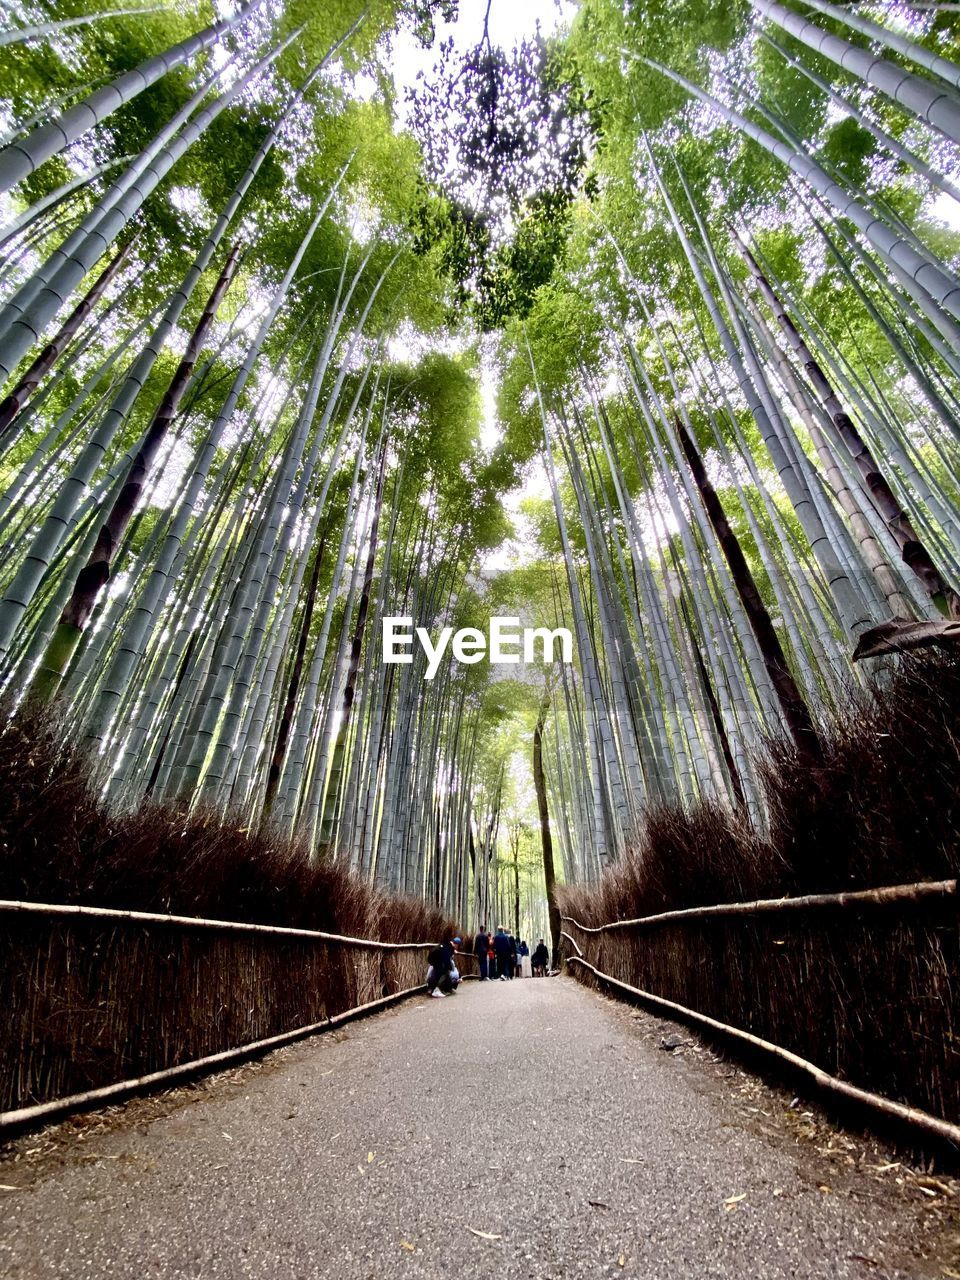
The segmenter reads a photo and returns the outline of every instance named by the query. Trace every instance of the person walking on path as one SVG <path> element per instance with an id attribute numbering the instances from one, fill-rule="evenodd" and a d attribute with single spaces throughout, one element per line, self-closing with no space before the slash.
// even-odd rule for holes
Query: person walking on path
<path id="1" fill-rule="evenodd" d="M 528 978 L 532 976 L 532 972 L 529 946 L 525 940 L 521 940 L 519 954 L 519 970 L 518 975 L 522 978 Z"/>
<path id="2" fill-rule="evenodd" d="M 440 946 L 428 953 L 428 968 L 426 980 L 429 996 L 436 998 L 442 998 L 454 992 L 459 982 L 459 973 L 455 966 L 454 948 L 462 942 L 459 936 L 444 939 Z"/>
<path id="3" fill-rule="evenodd" d="M 474 941 L 474 952 L 478 960 L 479 976 L 480 981 L 490 981 L 488 964 L 490 941 L 489 935 L 486 931 L 485 924 L 481 923 Z"/>
<path id="4" fill-rule="evenodd" d="M 494 946 L 497 964 L 497 975 L 500 980 L 506 980 L 512 976 L 515 959 L 515 946 L 513 941 L 502 926 L 498 926 L 494 941 Z"/>
<path id="5" fill-rule="evenodd" d="M 546 976 L 549 959 L 549 953 L 547 948 L 543 939 L 541 938 L 532 955 L 532 968 L 533 976 Z"/>

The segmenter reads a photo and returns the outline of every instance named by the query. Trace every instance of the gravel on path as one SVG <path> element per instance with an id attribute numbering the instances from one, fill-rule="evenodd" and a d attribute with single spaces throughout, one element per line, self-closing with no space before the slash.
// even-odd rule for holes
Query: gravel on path
<path id="1" fill-rule="evenodd" d="M 562 1280 L 613 1275 L 668 1280 L 960 1276 L 960 1271 L 921 1259 L 932 1250 L 930 1217 L 913 1191 L 827 1156 L 799 1135 L 782 1095 L 721 1062 L 686 1032 L 614 1003 L 565 978 L 468 985 L 452 999 L 416 999 L 389 1013 L 282 1051 L 258 1069 L 114 1110 L 107 1122 L 60 1126 L 52 1157 L 29 1159 L 43 1139 L 22 1140 L 0 1169 L 0 1276 L 18 1280 L 92 1280 L 107 1277 L 222 1280 L 415 1280 L 419 1278 Z"/>

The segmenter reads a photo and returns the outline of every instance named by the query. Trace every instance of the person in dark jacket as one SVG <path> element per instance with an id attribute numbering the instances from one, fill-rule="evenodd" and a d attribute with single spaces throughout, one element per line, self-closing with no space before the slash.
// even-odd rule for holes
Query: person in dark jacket
<path id="1" fill-rule="evenodd" d="M 474 952 L 477 957 L 479 970 L 479 980 L 484 981 L 489 981 L 488 957 L 490 938 L 485 928 L 485 924 L 481 923 L 474 941 Z"/>
<path id="2" fill-rule="evenodd" d="M 497 930 L 494 940 L 494 946 L 497 964 L 497 975 L 500 980 L 506 980 L 512 976 L 515 963 L 515 945 L 513 939 L 505 931 L 501 925 Z"/>
<path id="3" fill-rule="evenodd" d="M 545 976 L 546 974 L 549 961 L 549 953 L 547 948 L 543 939 L 541 938 L 531 958 L 533 976 Z"/>
<path id="4" fill-rule="evenodd" d="M 428 953 L 428 968 L 426 980 L 429 996 L 442 999 L 448 994 L 454 993 L 459 982 L 459 974 L 456 967 L 454 955 L 455 947 L 461 943 L 460 937 L 454 936 L 443 941 L 440 946 Z"/>

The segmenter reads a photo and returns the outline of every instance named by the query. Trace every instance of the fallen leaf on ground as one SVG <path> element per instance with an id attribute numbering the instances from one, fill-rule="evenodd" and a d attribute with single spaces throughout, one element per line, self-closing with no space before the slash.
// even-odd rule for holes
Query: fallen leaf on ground
<path id="1" fill-rule="evenodd" d="M 630 1164 L 635 1164 L 639 1165 L 644 1163 L 643 1159 L 624 1158 L 620 1158 L 622 1162 Z"/>
<path id="2" fill-rule="evenodd" d="M 22 1189 L 18 1186 L 6 1184 L 0 1184 L 0 1191 L 8 1192 L 12 1192 Z"/>
<path id="3" fill-rule="evenodd" d="M 400 1242 L 401 1248 L 407 1251 L 411 1252 L 415 1252 L 415 1246 L 411 1243 L 402 1239 Z"/>
<path id="4" fill-rule="evenodd" d="M 723 1203 L 726 1210 L 729 1211 L 733 1210 L 738 1204 L 746 1199 L 746 1193 L 742 1193 L 727 1198 Z"/>
<path id="5" fill-rule="evenodd" d="M 860 1262 L 871 1268 L 875 1268 L 880 1265 L 877 1260 L 866 1255 L 857 1254 L 848 1255 L 851 1261 L 852 1260 Z"/>
<path id="6" fill-rule="evenodd" d="M 623 1267 L 626 1265 L 626 1259 L 625 1255 L 621 1254 L 617 1260 L 618 1266 Z"/>
<path id="7" fill-rule="evenodd" d="M 368 1152 L 367 1159 L 367 1164 L 372 1163 L 375 1157 L 375 1152 L 371 1151 L 372 1152 Z"/>
<path id="8" fill-rule="evenodd" d="M 609 1209 L 610 1206 L 604 1202 L 596 1200 L 588 1200 L 587 1202 L 589 1206 L 605 1209 Z"/>
<path id="9" fill-rule="evenodd" d="M 471 1227 L 467 1227 L 467 1230 L 479 1238 L 489 1240 L 501 1240 L 503 1237 L 499 1234 L 485 1232 Z"/>

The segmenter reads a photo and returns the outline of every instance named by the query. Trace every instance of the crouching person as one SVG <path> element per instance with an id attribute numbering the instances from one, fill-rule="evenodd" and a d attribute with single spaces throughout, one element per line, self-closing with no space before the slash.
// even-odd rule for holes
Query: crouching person
<path id="1" fill-rule="evenodd" d="M 454 993 L 460 981 L 460 975 L 455 963 L 454 949 L 462 940 L 455 936 L 443 940 L 440 946 L 431 951 L 428 956 L 428 967 L 426 981 L 429 996 L 442 999 L 445 995 Z"/>

